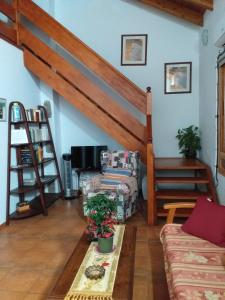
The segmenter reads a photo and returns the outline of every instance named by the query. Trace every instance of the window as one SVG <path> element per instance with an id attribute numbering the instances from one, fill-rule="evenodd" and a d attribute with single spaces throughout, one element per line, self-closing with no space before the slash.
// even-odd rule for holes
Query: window
<path id="1" fill-rule="evenodd" d="M 218 143 L 219 141 L 218 148 L 218 165 L 219 173 L 221 173 L 224 177 L 225 175 L 225 52 L 224 52 L 219 56 L 218 60 L 219 72 L 219 87 L 218 85 L 219 91 L 219 105 L 218 109 L 219 115 L 218 130 L 219 128 L 218 137 Z"/>

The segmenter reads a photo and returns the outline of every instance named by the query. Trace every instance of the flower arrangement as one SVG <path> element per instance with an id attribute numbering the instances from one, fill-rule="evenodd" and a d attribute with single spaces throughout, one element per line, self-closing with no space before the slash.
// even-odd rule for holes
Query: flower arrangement
<path id="1" fill-rule="evenodd" d="M 102 194 L 98 194 L 94 196 L 89 198 L 87 202 L 86 206 L 88 213 L 88 221 L 89 223 L 87 227 L 86 232 L 87 235 L 89 240 L 93 240 L 98 238 L 99 237 L 104 238 L 108 238 L 112 236 L 113 236 L 114 230 L 114 224 L 116 224 L 116 205 L 115 201 L 109 199 L 106 195 Z"/>

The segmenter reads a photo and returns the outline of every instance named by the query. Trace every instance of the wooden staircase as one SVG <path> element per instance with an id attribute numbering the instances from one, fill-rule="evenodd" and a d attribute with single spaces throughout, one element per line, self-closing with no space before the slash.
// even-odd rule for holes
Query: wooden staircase
<path id="1" fill-rule="evenodd" d="M 205 195 L 211 197 L 215 201 L 217 201 L 217 196 L 210 168 L 205 164 L 199 160 L 195 159 L 173 158 L 155 158 L 155 180 L 156 190 L 155 194 L 157 217 L 166 216 L 167 212 L 163 208 L 164 203 L 177 202 L 181 202 L 190 201 L 194 202 L 201 195 Z M 179 210 L 177 216 L 187 216 L 187 210 Z"/>
<path id="2" fill-rule="evenodd" d="M 151 88 L 145 93 L 104 59 L 86 45 L 73 34 L 38 6 L 30 0 L 10 0 L 12 1 L 0 0 L 0 12 L 6 16 L 10 22 L 6 22 L 0 21 L 0 37 L 14 45 L 23 51 L 24 57 L 24 65 L 33 73 L 79 110 L 87 117 L 123 146 L 127 149 L 140 152 L 143 162 L 147 164 L 148 180 L 149 186 L 153 184 L 153 158 L 151 110 Z M 128 102 L 146 116 L 146 124 L 142 123 L 133 115 L 120 105 L 110 96 L 88 78 L 83 75 L 78 69 L 61 55 L 50 45 L 56 45 L 68 53 L 76 60 L 81 63 L 113 89 Z M 151 208 L 154 200 L 154 192 L 151 188 L 148 194 L 148 223 L 153 225 L 155 217 Z M 40 38 L 38 31 L 46 38 Z M 22 22 L 25 18 L 26 22 Z"/>
<path id="3" fill-rule="evenodd" d="M 205 184 L 209 190 L 203 191 L 216 198 L 216 194 L 212 184 L 211 174 L 207 166 L 198 161 L 184 161 L 180 159 L 154 159 L 152 136 L 152 98 L 150 87 L 146 93 L 143 91 L 84 43 L 38 6 L 30 0 L 10 0 L 0 0 L 0 10 L 11 22 L 0 21 L 0 37 L 22 50 L 24 57 L 24 65 L 33 73 L 53 89 L 72 105 L 123 146 L 127 149 L 140 152 L 142 161 L 147 164 L 147 185 L 148 189 L 147 214 L 148 224 L 154 225 L 158 217 L 165 214 L 161 207 L 157 208 L 158 204 L 167 201 L 196 199 L 199 193 L 198 186 Z M 144 125 L 133 115 L 120 105 L 110 96 L 94 83 L 72 64 L 56 51 L 52 45 L 57 45 L 82 64 L 114 90 L 126 101 L 131 104 L 147 117 Z M 195 187 L 193 191 L 187 191 L 159 190 L 155 193 L 154 185 L 176 184 L 191 184 Z M 172 178 L 168 176 L 159 177 L 158 171 L 178 171 L 188 170 L 194 172 L 193 178 L 176 176 Z M 38 31 L 45 36 L 44 40 L 39 37 Z M 157 174 L 154 178 L 154 164 Z M 26 23 L 22 22 L 25 17 Z M 34 32 L 30 28 L 35 28 Z"/>

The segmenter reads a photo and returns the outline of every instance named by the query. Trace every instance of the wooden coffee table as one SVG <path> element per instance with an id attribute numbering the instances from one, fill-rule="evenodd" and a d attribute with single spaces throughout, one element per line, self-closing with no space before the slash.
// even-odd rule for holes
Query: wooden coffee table
<path id="1" fill-rule="evenodd" d="M 123 242 L 120 255 L 114 287 L 113 292 L 113 300 L 128 300 L 132 299 L 133 289 L 134 264 L 135 258 L 136 232 L 136 227 L 132 226 L 126 225 L 124 235 Z M 88 242 L 85 234 L 83 234 L 81 238 L 77 244 L 71 256 L 65 266 L 55 286 L 51 292 L 47 299 L 51 300 L 55 299 L 64 299 L 71 286 L 75 276 L 81 264 L 86 253 L 90 243 Z"/>

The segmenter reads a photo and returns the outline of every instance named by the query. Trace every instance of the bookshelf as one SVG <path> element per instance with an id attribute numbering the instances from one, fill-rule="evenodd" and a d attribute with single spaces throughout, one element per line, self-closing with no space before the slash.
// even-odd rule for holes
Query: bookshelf
<path id="1" fill-rule="evenodd" d="M 22 103 L 15 101 L 10 103 L 9 107 L 8 130 L 8 159 L 7 182 L 6 225 L 8 225 L 11 219 L 20 219 L 30 217 L 42 213 L 44 216 L 48 214 L 47 208 L 58 199 L 63 197 L 63 188 L 58 165 L 56 154 L 49 123 L 47 113 L 44 107 L 39 105 L 37 109 L 25 109 Z M 56 182 L 57 180 L 59 192 L 55 193 L 50 192 L 46 192 L 47 187 Z M 11 197 L 17 197 L 18 201 L 14 212 L 10 214 Z M 15 173 L 17 178 L 17 186 L 12 189 L 12 173 Z M 46 174 L 46 167 L 52 164 L 51 169 L 54 167 L 54 174 Z M 50 157 L 47 153 L 46 146 L 50 147 Z"/>

